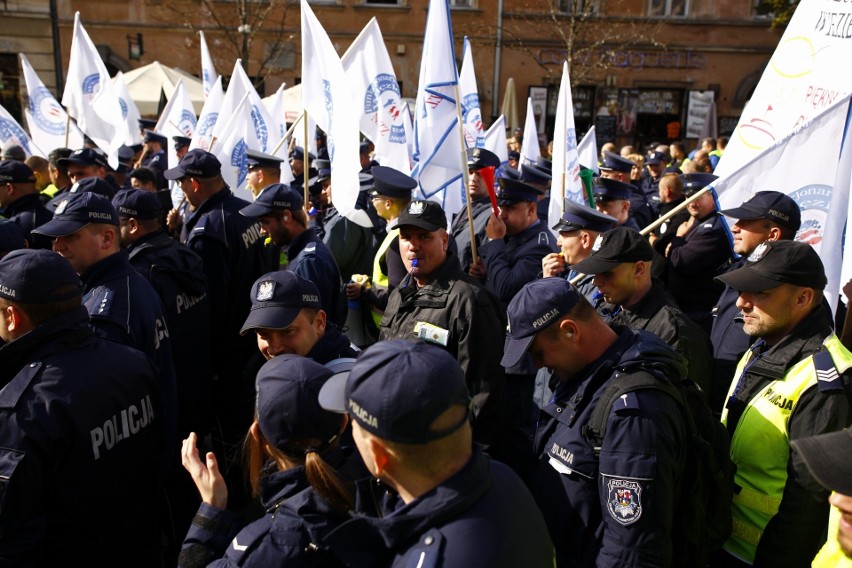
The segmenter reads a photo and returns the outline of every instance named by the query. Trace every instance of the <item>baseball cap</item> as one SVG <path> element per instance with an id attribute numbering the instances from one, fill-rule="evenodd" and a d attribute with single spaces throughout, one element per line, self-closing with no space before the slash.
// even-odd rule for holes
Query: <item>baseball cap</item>
<path id="1" fill-rule="evenodd" d="M 561 278 L 542 278 L 528 283 L 514 296 L 507 309 L 509 324 L 501 366 L 508 368 L 516 365 L 526 353 L 536 333 L 545 329 L 570 312 L 582 296 L 568 281 Z"/>
<path id="2" fill-rule="evenodd" d="M 116 195 L 116 190 L 114 186 L 105 180 L 97 177 L 90 177 L 79 180 L 70 187 L 69 193 L 73 194 L 89 192 L 97 194 L 111 200 Z"/>
<path id="3" fill-rule="evenodd" d="M 824 289 L 827 283 L 823 264 L 817 253 L 809 244 L 790 240 L 763 242 L 750 254 L 741 268 L 716 277 L 721 282 L 740 292 L 759 292 L 771 289 L 786 283 L 820 290 Z"/>
<path id="4" fill-rule="evenodd" d="M 707 186 L 712 184 L 719 177 L 712 174 L 706 173 L 694 173 L 690 174 L 684 174 L 680 176 L 683 184 L 683 192 L 684 196 L 688 197 Z"/>
<path id="5" fill-rule="evenodd" d="M 439 204 L 435 202 L 426 200 L 414 200 L 409 203 L 408 207 L 401 212 L 397 219 L 397 227 L 408 226 L 414 226 L 431 232 L 447 228 L 447 222 L 445 213 Z"/>
<path id="6" fill-rule="evenodd" d="M 23 162 L 27 159 L 26 153 L 21 145 L 10 142 L 3 146 L 2 151 L 0 154 L 4 160 L 11 160 Z"/>
<path id="7" fill-rule="evenodd" d="M 637 231 L 621 226 L 599 235 L 593 245 L 590 255 L 576 264 L 573 268 L 580 273 L 589 274 L 598 274 L 611 270 L 620 264 L 641 261 L 651 261 L 653 257 L 653 249 L 646 239 Z"/>
<path id="8" fill-rule="evenodd" d="M 654 165 L 666 163 L 668 162 L 668 158 L 666 154 L 662 152 L 655 151 L 651 153 L 648 157 L 645 162 L 648 165 Z"/>
<path id="9" fill-rule="evenodd" d="M 458 430 L 469 419 L 470 397 L 462 370 L 453 356 L 442 348 L 422 342 L 413 342 L 397 339 L 377 343 L 362 352 L 347 376 L 339 375 L 327 381 L 320 392 L 319 403 L 325 409 L 340 413 L 347 412 L 364 429 L 383 439 L 408 444 L 423 444 L 443 438 Z M 455 405 L 465 405 L 469 410 L 459 423 L 443 430 L 433 430 L 432 425 L 437 418 Z"/>
<path id="10" fill-rule="evenodd" d="M 559 222 L 553 226 L 553 230 L 560 232 L 569 232 L 584 229 L 599 232 L 608 231 L 617 225 L 617 219 L 584 205 L 564 198 L 563 203 L 564 209 Z"/>
<path id="11" fill-rule="evenodd" d="M 71 195 L 67 200 L 60 202 L 52 220 L 32 230 L 33 233 L 41 234 L 55 238 L 70 235 L 90 223 L 97 223 L 119 225 L 118 213 L 108 198 L 92 192 L 83 192 Z"/>
<path id="12" fill-rule="evenodd" d="M 412 190 L 417 187 L 417 181 L 402 172 L 386 166 L 373 166 L 371 173 L 373 177 L 373 188 L 372 195 L 381 195 L 396 198 L 410 198 Z"/>
<path id="13" fill-rule="evenodd" d="M 0 182 L 7 183 L 35 183 L 35 178 L 32 169 L 24 163 L 16 160 L 4 160 L 0 162 Z"/>
<path id="14" fill-rule="evenodd" d="M 852 453 L 852 431 L 848 428 L 840 431 L 792 440 L 791 444 L 795 451 L 799 453 L 811 473 L 817 481 L 827 489 L 846 495 L 852 495 L 852 462 L 849 458 Z"/>
<path id="15" fill-rule="evenodd" d="M 73 151 L 67 158 L 61 158 L 56 162 L 62 167 L 67 167 L 72 164 L 87 166 L 108 167 L 107 158 L 98 150 L 91 148 L 84 148 Z"/>
<path id="16" fill-rule="evenodd" d="M 220 175 L 221 171 L 221 164 L 216 156 L 204 150 L 196 148 L 187 152 L 181 159 L 176 167 L 169 169 L 164 172 L 164 178 L 171 180 L 176 180 L 186 176 L 190 176 L 196 178 L 211 178 Z"/>
<path id="17" fill-rule="evenodd" d="M 249 331 L 258 328 L 281 329 L 288 327 L 295 319 L 303 308 L 322 309 L 318 287 L 312 282 L 297 275 L 291 271 L 278 271 L 265 274 L 253 283 L 250 297 L 252 305 L 248 316 L 239 334 L 244 335 Z"/>
<path id="18" fill-rule="evenodd" d="M 120 216 L 131 217 L 139 219 L 158 219 L 162 214 L 162 207 L 160 201 L 154 193 L 138 189 L 126 189 L 118 192 L 112 201 L 113 205 Z"/>
<path id="19" fill-rule="evenodd" d="M 473 169 L 476 170 L 488 167 L 498 167 L 500 164 L 500 159 L 492 152 L 483 148 L 475 148 L 467 149 L 467 161 L 469 169 Z"/>
<path id="20" fill-rule="evenodd" d="M 272 358 L 261 367 L 256 378 L 256 405 L 258 425 L 265 438 L 270 444 L 286 453 L 291 442 L 295 440 L 319 439 L 323 443 L 313 450 L 321 451 L 333 442 L 342 429 L 341 415 L 322 409 L 318 400 L 320 390 L 329 378 L 334 375 L 334 371 L 310 359 L 296 355 L 284 354 Z M 296 451 L 304 452 L 304 448 L 292 448 Z"/>
<path id="21" fill-rule="evenodd" d="M 285 184 L 277 183 L 266 187 L 258 196 L 254 202 L 238 211 L 240 214 L 247 217 L 257 217 L 269 214 L 274 211 L 293 210 L 299 209 L 304 205 L 304 200 L 301 193 L 290 186 Z"/>
<path id="22" fill-rule="evenodd" d="M 794 231 L 799 229 L 801 222 L 801 211 L 797 203 L 787 195 L 776 191 L 759 191 L 738 207 L 721 211 L 723 215 L 740 220 L 763 219 L 769 220 Z"/>
<path id="23" fill-rule="evenodd" d="M 68 261 L 55 252 L 42 249 L 19 249 L 9 253 L 0 260 L 0 296 L 16 302 L 38 304 L 52 302 L 70 298 L 82 291 L 82 285 L 80 279 Z M 74 291 L 59 296 L 52 294 L 57 288 L 70 283 L 75 286 Z"/>

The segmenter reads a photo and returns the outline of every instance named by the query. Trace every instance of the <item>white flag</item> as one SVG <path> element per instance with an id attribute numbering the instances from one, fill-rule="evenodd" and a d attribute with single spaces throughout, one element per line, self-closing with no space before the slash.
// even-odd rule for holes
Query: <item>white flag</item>
<path id="1" fill-rule="evenodd" d="M 410 123 L 407 104 L 402 99 L 395 73 L 376 18 L 372 18 L 364 28 L 341 59 L 348 84 L 354 94 L 360 118 L 359 129 L 375 146 L 375 159 L 381 164 L 408 174 L 411 170 L 410 157 L 411 140 L 406 129 L 406 117 Z"/>
<path id="2" fill-rule="evenodd" d="M 33 144 L 33 142 L 27 134 L 19 124 L 4 107 L 0 104 L 0 146 L 15 144 L 21 146 L 27 156 L 36 155 L 44 156 L 43 152 Z"/>
<path id="3" fill-rule="evenodd" d="M 580 176 L 580 165 L 573 112 L 573 103 L 567 62 L 563 62 L 563 72 L 558 96 L 553 143 L 552 181 L 548 211 L 548 227 L 552 227 L 558 223 L 563 211 L 563 198 L 578 203 L 587 204 L 584 188 Z"/>
<path id="4" fill-rule="evenodd" d="M 221 173 L 227 184 L 236 195 L 247 198 L 251 193 L 247 188 L 246 180 L 247 172 L 246 149 L 251 148 L 256 139 L 253 124 L 253 112 L 247 92 L 233 109 L 227 123 L 222 124 L 222 130 L 224 134 L 221 138 L 216 138 L 210 151 L 218 158 L 221 164 Z M 241 196 L 240 191 L 247 191 Z"/>
<path id="5" fill-rule="evenodd" d="M 468 148 L 477 147 L 483 147 L 485 143 L 480 105 L 470 44 L 466 35 L 463 42 L 463 60 L 459 78 L 459 85 L 462 113 L 462 118 L 466 144 Z"/>
<path id="6" fill-rule="evenodd" d="M 124 142 L 125 145 L 130 146 L 142 143 L 142 136 L 140 131 L 139 122 L 141 116 L 136 105 L 129 92 L 123 77 L 123 73 L 120 70 L 113 79 L 113 85 L 122 111 L 123 127 L 126 133 L 127 137 Z"/>
<path id="7" fill-rule="evenodd" d="M 594 124 L 588 131 L 578 145 L 578 152 L 580 164 L 588 168 L 593 170 L 597 176 L 600 172 L 598 164 L 598 158 L 599 154 L 597 148 L 597 142 Z"/>
<path id="8" fill-rule="evenodd" d="M 483 147 L 495 154 L 500 160 L 502 164 L 508 162 L 508 154 L 506 132 L 506 121 L 505 116 L 501 114 L 486 132 L 484 136 L 484 143 Z"/>
<path id="9" fill-rule="evenodd" d="M 20 54 L 21 62 L 28 95 L 28 106 L 25 110 L 25 116 L 31 136 L 37 147 L 48 153 L 54 149 L 67 146 L 73 149 L 82 148 L 84 141 L 83 134 L 73 122 L 69 122 L 66 112 L 39 78 L 24 54 Z M 66 129 L 70 123 L 70 132 L 66 139 Z"/>
<path id="10" fill-rule="evenodd" d="M 270 131 L 269 154 L 273 154 L 273 150 L 277 147 L 287 132 L 284 91 L 286 87 L 286 83 L 282 83 L 274 95 L 270 98 L 264 99 L 264 103 L 270 118 L 269 133 Z M 281 145 L 275 155 L 286 155 L 286 145 Z"/>
<path id="11" fill-rule="evenodd" d="M 222 86 L 222 79 L 219 75 L 205 101 L 204 105 L 197 121 L 196 127 L 190 149 L 200 148 L 208 151 L 213 140 L 213 132 L 219 116 L 224 97 Z"/>
<path id="12" fill-rule="evenodd" d="M 802 0 L 798 6 L 748 103 L 744 109 L 722 157 L 713 172 L 722 178 L 743 166 L 765 149 L 852 91 L 852 74 L 844 71 L 849 59 L 849 28 L 847 24 L 852 18 L 852 4 L 844 2 L 829 2 L 825 0 Z"/>
<path id="13" fill-rule="evenodd" d="M 259 142 L 259 146 L 248 146 L 252 149 L 267 153 L 270 136 L 269 127 L 271 120 L 262 101 L 241 65 L 241 61 L 237 60 L 235 64 L 228 88 L 221 105 L 219 112 L 220 116 L 213 131 L 213 137 L 222 138 L 227 134 L 224 129 L 225 125 L 229 123 L 231 114 L 235 111 L 245 95 L 247 95 L 251 111 L 252 124 L 255 131 L 253 138 Z"/>
<path id="14" fill-rule="evenodd" d="M 216 72 L 214 64 L 207 45 L 205 36 L 203 31 L 200 31 L 200 46 L 203 93 L 205 97 L 208 97 L 216 82 L 219 77 Z"/>
<path id="15" fill-rule="evenodd" d="M 840 286 L 841 244 L 848 212 L 849 190 L 849 176 L 838 175 L 840 159 L 839 147 L 846 129 L 850 98 L 848 94 L 812 120 L 803 124 L 791 134 L 777 142 L 740 169 L 716 181 L 712 186 L 718 191 L 721 210 L 738 207 L 755 193 L 768 188 L 785 193 L 798 203 L 802 211 L 801 227 L 795 239 L 811 244 L 821 257 L 829 281 L 824 293 L 832 308 L 837 300 Z M 848 175 L 849 145 L 844 142 L 845 170 Z"/>
<path id="16" fill-rule="evenodd" d="M 358 113 L 344 72 L 342 63 L 326 33 L 314 14 L 307 0 L 301 0 L 302 51 L 302 104 L 309 117 L 315 119 L 318 126 L 327 133 L 327 142 L 331 168 L 333 204 L 340 214 L 364 227 L 372 227 L 371 222 L 366 212 L 355 207 L 360 189 L 358 173 L 360 169 L 358 142 Z"/>
<path id="17" fill-rule="evenodd" d="M 539 141 L 531 98 L 528 98 L 527 111 L 524 128 L 522 148 L 520 152 L 521 158 L 519 161 L 519 169 L 523 170 L 524 164 L 535 164 L 537 160 L 541 157 Z"/>
<path id="18" fill-rule="evenodd" d="M 197 124 L 197 120 L 191 100 L 181 78 L 176 86 L 155 127 L 155 132 L 167 138 L 167 155 L 170 162 L 175 163 L 176 154 L 175 143 L 173 136 L 193 137 Z"/>
<path id="19" fill-rule="evenodd" d="M 463 155 L 461 126 L 458 120 L 457 98 L 458 80 L 448 0 L 430 0 L 426 24 L 414 120 L 415 141 L 413 158 L 415 163 L 412 175 L 419 183 L 419 197 L 440 202 L 449 219 L 463 208 L 465 193 L 462 167 L 468 167 Z"/>
<path id="20" fill-rule="evenodd" d="M 126 132 L 123 126 L 117 129 L 115 125 L 121 125 L 121 107 L 113 90 L 109 74 L 94 45 L 80 22 L 80 16 L 78 11 L 75 15 L 73 36 L 67 77 L 62 102 L 70 116 L 76 120 L 79 127 L 96 145 L 107 151 L 111 167 L 117 167 L 118 163 L 117 150 L 123 143 Z"/>

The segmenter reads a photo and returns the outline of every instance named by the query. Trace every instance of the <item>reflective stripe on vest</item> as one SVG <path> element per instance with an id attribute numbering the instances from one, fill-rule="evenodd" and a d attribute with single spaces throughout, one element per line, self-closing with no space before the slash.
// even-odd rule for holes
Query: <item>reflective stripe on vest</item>
<path id="1" fill-rule="evenodd" d="M 787 464 L 789 456 L 789 440 L 788 421 L 804 391 L 818 383 L 814 359 L 811 355 L 790 368 L 781 380 L 772 381 L 750 399 L 741 417 L 731 440 L 731 456 L 737 468 L 734 482 L 740 489 L 733 499 L 733 531 L 724 548 L 732 554 L 749 562 L 753 562 L 757 545 L 768 522 L 777 512 L 787 480 Z M 852 355 L 833 333 L 822 343 L 839 374 L 852 367 Z M 748 350 L 739 363 L 735 375 L 737 380 L 752 357 L 752 352 Z M 733 380 L 727 398 L 733 396 L 737 381 Z M 728 410 L 723 408 L 722 421 L 727 425 Z M 825 363 L 822 355 L 820 363 Z"/>
<path id="2" fill-rule="evenodd" d="M 389 280 L 387 275 L 382 272 L 380 260 L 385 256 L 388 249 L 393 242 L 399 235 L 399 228 L 394 228 L 389 231 L 378 249 L 374 258 L 373 266 L 372 281 L 373 286 L 388 289 L 389 285 Z M 377 309 L 373 306 L 372 311 L 372 316 L 376 326 L 380 328 L 381 321 L 383 316 L 383 311 Z"/>

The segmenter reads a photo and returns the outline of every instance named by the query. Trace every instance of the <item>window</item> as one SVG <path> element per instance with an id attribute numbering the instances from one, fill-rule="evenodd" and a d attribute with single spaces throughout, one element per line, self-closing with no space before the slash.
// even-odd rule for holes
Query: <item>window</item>
<path id="1" fill-rule="evenodd" d="M 370 6 L 378 6 L 382 5 L 389 6 L 405 6 L 405 0 L 364 0 L 364 4 Z"/>
<path id="2" fill-rule="evenodd" d="M 0 104 L 21 124 L 23 124 L 23 115 L 19 99 L 20 89 L 18 57 L 16 53 L 2 53 L 0 56 Z"/>
<path id="3" fill-rule="evenodd" d="M 450 8 L 468 8 L 472 9 L 477 7 L 477 3 L 476 0 L 449 0 Z"/>
<path id="4" fill-rule="evenodd" d="M 648 11 L 648 15 L 651 17 L 678 16 L 682 17 L 687 15 L 688 9 L 688 0 L 649 0 Z"/>
<path id="5" fill-rule="evenodd" d="M 599 0 L 555 0 L 557 11 L 561 13 L 580 15 L 586 15 L 597 14 L 599 10 Z"/>

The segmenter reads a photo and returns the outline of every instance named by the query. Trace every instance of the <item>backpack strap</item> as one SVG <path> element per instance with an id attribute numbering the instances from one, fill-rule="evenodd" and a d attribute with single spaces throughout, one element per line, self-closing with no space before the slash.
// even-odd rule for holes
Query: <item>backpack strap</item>
<path id="1" fill-rule="evenodd" d="M 608 419 L 616 402 L 625 394 L 642 389 L 650 389 L 662 391 L 673 397 L 681 407 L 685 404 L 683 397 L 678 388 L 667 380 L 645 370 L 640 369 L 627 371 L 619 368 L 615 374 L 614 380 L 609 383 L 599 398 L 587 424 L 582 427 L 582 432 L 592 445 L 596 455 L 599 455 L 606 431 Z"/>

